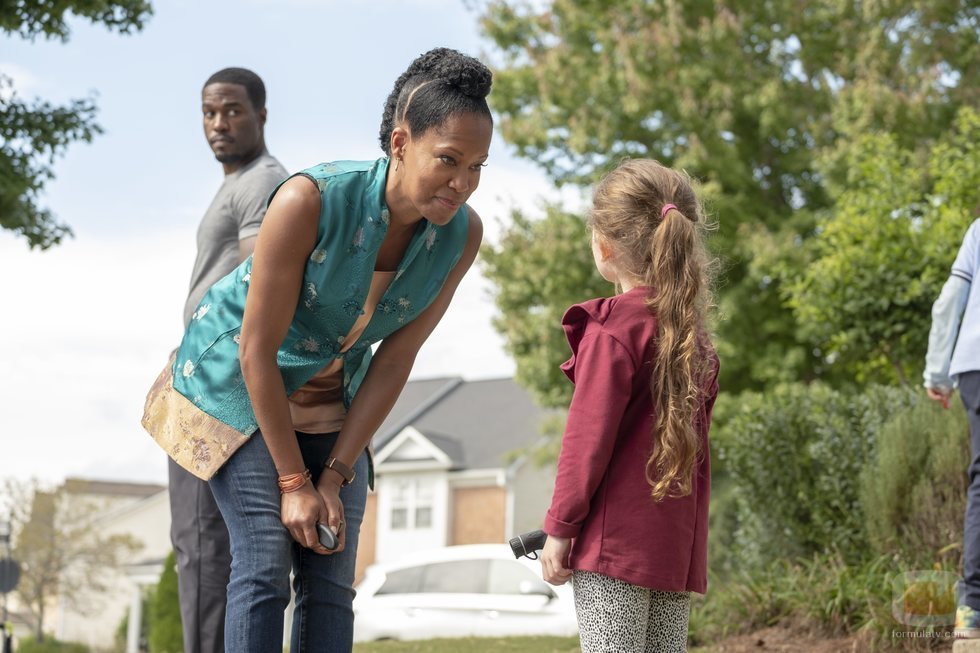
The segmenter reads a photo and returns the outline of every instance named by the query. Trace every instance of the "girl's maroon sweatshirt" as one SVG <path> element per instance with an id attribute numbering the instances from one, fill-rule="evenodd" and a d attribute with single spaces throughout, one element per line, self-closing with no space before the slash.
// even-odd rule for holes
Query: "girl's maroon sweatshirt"
<path id="1" fill-rule="evenodd" d="M 657 324 L 644 305 L 651 288 L 638 287 L 616 297 L 595 299 L 569 308 L 562 321 L 573 355 L 561 368 L 575 386 L 562 443 L 554 494 L 544 525 L 546 534 L 574 539 L 569 559 L 569 568 L 596 572 L 654 590 L 706 592 L 707 584 L 707 537 L 710 470 L 708 435 L 712 409 L 717 393 L 718 357 L 711 351 L 712 367 L 697 425 L 702 441 L 703 458 L 695 465 L 691 495 L 653 501 L 644 468 L 652 449 L 653 407 L 649 390 Z"/>

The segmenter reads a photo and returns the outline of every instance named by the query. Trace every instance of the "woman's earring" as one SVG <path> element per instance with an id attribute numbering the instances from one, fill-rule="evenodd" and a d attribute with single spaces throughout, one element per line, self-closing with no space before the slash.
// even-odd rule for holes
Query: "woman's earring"
<path id="1" fill-rule="evenodd" d="M 394 170 L 396 172 L 398 171 L 400 162 L 402 161 L 401 157 L 399 157 L 395 159 Z"/>

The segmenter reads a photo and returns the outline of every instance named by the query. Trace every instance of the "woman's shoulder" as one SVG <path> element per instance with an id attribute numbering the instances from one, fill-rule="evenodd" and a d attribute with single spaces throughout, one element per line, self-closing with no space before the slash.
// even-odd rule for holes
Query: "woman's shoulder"
<path id="1" fill-rule="evenodd" d="M 314 182 L 322 194 L 331 187 L 349 189 L 361 187 L 368 188 L 378 186 L 383 187 L 387 163 L 387 159 L 383 157 L 372 161 L 360 161 L 344 160 L 320 163 L 303 169 L 292 176 L 300 175 L 308 178 Z"/>
<path id="2" fill-rule="evenodd" d="M 482 241 L 483 231 L 483 223 L 481 218 L 474 208 L 467 203 L 461 205 L 453 219 L 443 226 L 437 228 L 444 230 L 449 229 L 467 233 L 467 242 L 471 242 L 474 238 Z"/>

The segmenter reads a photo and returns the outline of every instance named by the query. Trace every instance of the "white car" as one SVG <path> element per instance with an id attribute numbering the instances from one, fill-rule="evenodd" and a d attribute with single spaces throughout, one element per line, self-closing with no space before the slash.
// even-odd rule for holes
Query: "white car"
<path id="1" fill-rule="evenodd" d="M 508 545 L 483 544 L 456 546 L 409 554 L 397 561 L 370 565 L 358 586 L 354 604 L 354 641 L 401 640 L 479 636 L 525 636 L 538 635 L 575 636 L 578 632 L 570 584 L 554 587 L 541 580 L 540 562 L 524 559 L 516 560 Z"/>

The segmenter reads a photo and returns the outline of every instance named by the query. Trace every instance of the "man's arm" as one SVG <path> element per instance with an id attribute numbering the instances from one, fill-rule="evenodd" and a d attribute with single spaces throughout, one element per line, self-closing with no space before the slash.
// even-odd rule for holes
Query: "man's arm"
<path id="1" fill-rule="evenodd" d="M 933 391 L 929 393 L 931 398 L 941 401 L 949 396 L 955 382 L 949 377 L 950 364 L 961 320 L 969 295 L 971 283 L 962 277 L 954 274 L 949 277 L 932 308 L 932 325 L 930 331 L 928 348 L 924 373 L 924 386 Z"/>
<path id="2" fill-rule="evenodd" d="M 265 216 L 270 195 L 287 176 L 281 168 L 263 168 L 247 171 L 248 179 L 243 179 L 232 199 L 232 204 L 238 225 L 239 243 L 239 263 L 248 258 L 254 251 L 257 233 Z"/>
<path id="3" fill-rule="evenodd" d="M 931 399 L 947 404 L 955 382 L 949 377 L 949 370 L 961 320 L 969 298 L 970 289 L 977 266 L 977 257 L 980 252 L 980 219 L 973 222 L 967 230 L 951 269 L 951 273 L 933 307 L 932 314 L 933 318 L 930 333 L 924 373 L 924 384 Z"/>
<path id="4" fill-rule="evenodd" d="M 249 257 L 254 252 L 255 244 L 257 236 L 251 236 L 239 240 L 239 264 Z"/>

